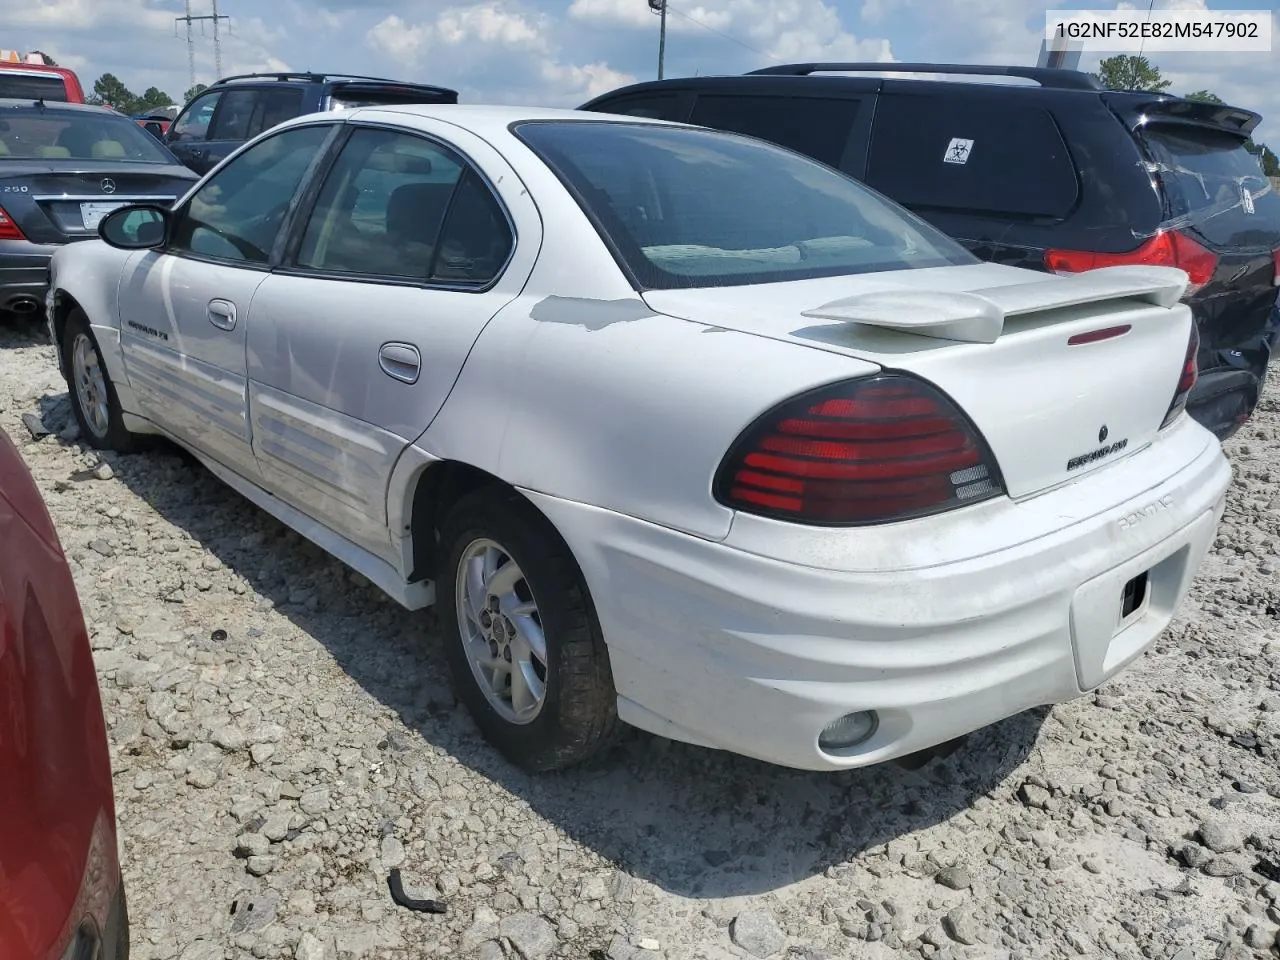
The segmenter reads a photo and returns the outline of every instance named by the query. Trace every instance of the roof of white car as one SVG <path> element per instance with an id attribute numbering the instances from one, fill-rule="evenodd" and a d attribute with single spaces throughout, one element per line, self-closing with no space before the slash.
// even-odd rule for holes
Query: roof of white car
<path id="1" fill-rule="evenodd" d="M 523 121 L 556 120 L 583 121 L 588 120 L 673 125 L 665 121 L 630 116 L 587 112 L 581 110 L 523 106 L 461 104 L 407 104 L 403 105 L 369 106 L 350 111 L 349 115 L 354 117 L 369 113 L 394 113 L 412 117 L 443 120 L 480 134 L 506 131 L 510 124 Z"/>

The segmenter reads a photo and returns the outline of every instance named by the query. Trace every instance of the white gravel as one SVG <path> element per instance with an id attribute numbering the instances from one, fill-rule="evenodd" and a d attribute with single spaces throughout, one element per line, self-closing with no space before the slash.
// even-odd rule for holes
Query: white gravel
<path id="1" fill-rule="evenodd" d="M 1174 958 L 1273 956 L 1280 911 L 1280 421 L 1274 390 L 1255 420 L 1228 445 L 1237 478 L 1216 548 L 1175 625 L 1154 651 L 1094 697 L 1014 718 L 977 735 L 953 757 L 911 773 L 894 765 L 837 775 L 798 773 L 636 734 L 604 762 L 569 774 L 536 778 L 513 770 L 483 743 L 450 693 L 431 616 L 409 614 L 169 448 L 103 460 L 74 442 L 51 348 L 35 327 L 0 328 L 0 424 L 17 440 L 45 495 L 70 557 L 93 640 L 108 718 L 136 960 L 452 957 L 599 960 L 864 957 L 1000 958 L 1084 956 Z M 446 916 L 413 913 L 392 904 L 386 879 L 399 864 L 411 896 L 447 899 Z M 39 411 L 55 435 L 32 442 L 20 417 Z"/>

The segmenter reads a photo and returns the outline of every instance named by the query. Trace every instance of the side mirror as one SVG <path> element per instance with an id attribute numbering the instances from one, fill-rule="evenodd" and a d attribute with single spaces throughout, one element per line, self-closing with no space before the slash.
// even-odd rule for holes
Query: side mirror
<path id="1" fill-rule="evenodd" d="M 161 124 L 156 121 L 147 121 L 144 125 L 145 129 L 157 139 L 163 141 L 164 135 L 164 131 Z"/>
<path id="2" fill-rule="evenodd" d="M 171 216 L 170 211 L 162 207 L 147 205 L 121 207 L 102 219 L 98 227 L 99 237 L 108 244 L 119 249 L 130 250 L 154 248 L 164 243 L 168 235 Z"/>

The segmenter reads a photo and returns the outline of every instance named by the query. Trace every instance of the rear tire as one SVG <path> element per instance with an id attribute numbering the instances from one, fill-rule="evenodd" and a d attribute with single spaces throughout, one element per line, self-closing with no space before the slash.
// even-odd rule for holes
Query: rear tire
<path id="1" fill-rule="evenodd" d="M 131 452 L 137 446 L 137 436 L 126 429 L 123 422 L 123 411 L 87 317 L 81 309 L 76 308 L 68 315 L 61 347 L 66 369 L 72 409 L 83 439 L 95 448 Z"/>
<path id="2" fill-rule="evenodd" d="M 441 528 L 437 606 L 444 634 L 445 652 L 456 692 L 488 741 L 513 763 L 534 772 L 561 769 L 584 761 L 610 747 L 621 728 L 606 646 L 582 572 L 555 528 L 522 496 L 505 488 L 489 487 L 463 498 L 448 514 Z"/>

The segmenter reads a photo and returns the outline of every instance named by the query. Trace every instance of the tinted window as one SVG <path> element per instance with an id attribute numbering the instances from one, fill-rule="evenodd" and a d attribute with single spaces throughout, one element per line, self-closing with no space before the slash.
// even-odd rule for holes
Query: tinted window
<path id="1" fill-rule="evenodd" d="M 424 280 L 428 277 L 448 208 L 462 171 L 461 162 L 428 140 L 390 131 L 363 129 L 354 132 L 327 178 L 307 226 L 297 260 L 298 266 L 323 271 Z"/>
<path id="2" fill-rule="evenodd" d="M 249 137 L 251 138 L 299 115 L 302 111 L 302 89 L 295 87 L 285 87 L 278 89 L 267 90 L 259 92 L 257 111 L 251 125 Z"/>
<path id="3" fill-rule="evenodd" d="M 258 102 L 258 93 L 252 90 L 231 90 L 226 93 L 213 119 L 213 124 L 209 134 L 209 139 L 215 141 L 240 141 L 249 139 L 253 115 Z"/>
<path id="4" fill-rule="evenodd" d="M 178 221 L 171 249 L 222 259 L 252 263 L 267 263 L 285 213 L 304 175 L 329 133 L 331 127 L 324 125 L 290 129 L 253 146 L 224 166 L 195 193 Z"/>
<path id="5" fill-rule="evenodd" d="M 169 136 L 172 141 L 202 141 L 207 139 L 209 127 L 222 93 L 218 92 L 198 97 L 172 126 Z"/>
<path id="6" fill-rule="evenodd" d="M 1157 166 L 1157 175 L 1163 184 L 1169 218 L 1182 219 L 1215 246 L 1274 248 L 1280 235 L 1280 199 L 1262 172 L 1258 159 L 1247 151 L 1239 138 L 1210 131 L 1188 131 L 1152 126 L 1147 129 L 1144 139 Z"/>
<path id="7" fill-rule="evenodd" d="M 46 75 L 22 74 L 4 71 L 0 71 L 0 98 L 25 99 L 41 99 L 51 102 L 67 102 L 68 98 L 65 81 L 59 75 Z"/>
<path id="8" fill-rule="evenodd" d="M 503 211 L 485 182 L 471 169 L 464 174 L 453 201 L 439 241 L 432 279 L 441 282 L 468 284 L 486 284 L 498 276 L 510 253 L 513 239 Z"/>
<path id="9" fill-rule="evenodd" d="M 677 94 L 662 94 L 658 95 L 630 97 L 608 102 L 593 108 L 594 111 L 653 119 L 679 120 Z"/>
<path id="10" fill-rule="evenodd" d="M 172 163 L 173 159 L 144 129 L 132 120 L 105 112 L 60 110 L 41 111 L 35 108 L 6 109 L 0 119 L 0 159 L 45 159 L 108 160 L 121 162 Z"/>
<path id="11" fill-rule="evenodd" d="M 698 287 L 769 282 L 978 262 L 971 254 L 927 224 L 828 166 L 766 144 L 723 133 L 618 122 L 524 122 L 517 132 L 571 187 L 641 287 L 653 288 Z"/>
<path id="12" fill-rule="evenodd" d="M 796 97 L 699 95 L 689 122 L 698 125 L 745 134 L 774 142 L 805 154 L 832 166 L 839 166 L 861 101 L 846 99 L 825 99 Z"/>
<path id="13" fill-rule="evenodd" d="M 1043 109 L 1006 102 L 995 103 L 903 95 L 882 95 L 877 106 L 866 181 L 898 202 L 915 207 L 970 212 L 982 216 L 1065 217 L 1077 202 L 1078 186 L 1073 163 L 1052 116 Z"/>

